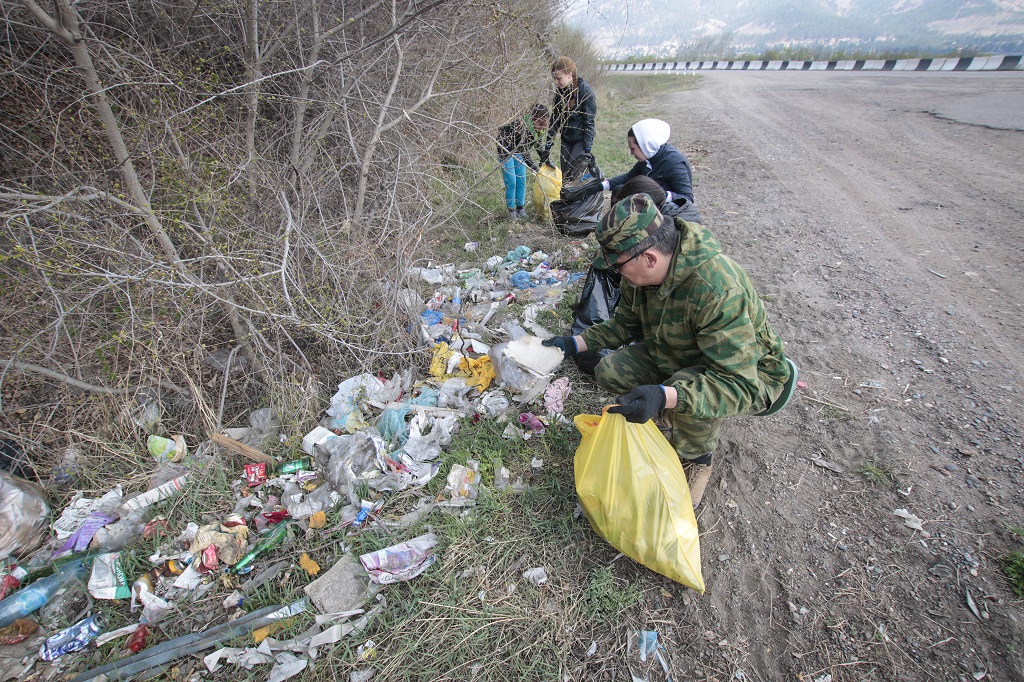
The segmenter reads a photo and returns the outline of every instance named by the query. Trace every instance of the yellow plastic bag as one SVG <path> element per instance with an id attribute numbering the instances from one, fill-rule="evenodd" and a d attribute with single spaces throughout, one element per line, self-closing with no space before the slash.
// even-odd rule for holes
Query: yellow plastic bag
<path id="1" fill-rule="evenodd" d="M 647 567 L 701 593 L 706 589 L 702 578 L 698 530 L 686 479 L 676 452 L 651 420 L 641 425 L 627 422 L 623 416 L 606 412 L 603 416 L 579 415 L 573 419 L 583 439 L 575 454 L 574 466 L 576 487 L 581 505 L 595 531 L 615 548 Z"/>
<path id="2" fill-rule="evenodd" d="M 533 186 L 533 192 L 534 208 L 539 220 L 548 221 L 552 220 L 550 209 L 551 202 L 559 199 L 562 183 L 562 173 L 560 169 L 546 164 L 541 164 Z"/>

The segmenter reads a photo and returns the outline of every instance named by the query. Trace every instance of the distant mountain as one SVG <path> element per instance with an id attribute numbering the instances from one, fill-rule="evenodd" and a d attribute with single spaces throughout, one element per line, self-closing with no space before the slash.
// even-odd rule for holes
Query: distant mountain
<path id="1" fill-rule="evenodd" d="M 726 58 L 745 53 L 755 53 L 774 46 L 792 48 L 825 46 L 853 51 L 880 51 L 916 48 L 941 52 L 969 49 L 985 52 L 1018 52 L 1024 49 L 1024 0 L 787 0 L 575 0 L 567 12 L 567 22 L 584 30 L 608 58 L 641 55 L 684 58 Z"/>

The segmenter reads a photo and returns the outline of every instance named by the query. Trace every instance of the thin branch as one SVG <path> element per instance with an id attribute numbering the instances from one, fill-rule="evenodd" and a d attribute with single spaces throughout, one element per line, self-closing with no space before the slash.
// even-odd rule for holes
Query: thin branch
<path id="1" fill-rule="evenodd" d="M 90 392 L 112 395 L 122 395 L 136 392 L 143 388 L 158 387 L 165 387 L 173 391 L 192 398 L 191 394 L 185 389 L 179 387 L 168 381 L 147 382 L 124 388 L 112 388 L 88 383 L 74 378 L 63 373 L 34 364 L 18 360 L 14 358 L 4 359 L 0 358 L 0 364 L 5 365 L 5 372 L 11 369 L 43 375 L 78 389 Z"/>

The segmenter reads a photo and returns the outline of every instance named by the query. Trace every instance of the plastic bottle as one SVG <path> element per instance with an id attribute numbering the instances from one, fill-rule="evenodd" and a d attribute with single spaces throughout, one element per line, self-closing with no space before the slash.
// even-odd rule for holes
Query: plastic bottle
<path id="1" fill-rule="evenodd" d="M 248 573 L 251 569 L 251 564 L 259 557 L 273 549 L 287 537 L 288 527 L 292 522 L 290 519 L 279 522 L 271 532 L 257 543 L 254 548 L 244 555 L 232 566 L 228 570 L 229 573 L 238 574 Z"/>
<path id="2" fill-rule="evenodd" d="M 78 560 L 66 564 L 58 568 L 56 572 L 37 581 L 0 601 L 0 628 L 9 625 L 19 618 L 23 618 L 33 613 L 46 604 L 66 581 L 74 578 L 81 579 L 87 574 L 87 566 L 84 561 Z"/>
<path id="3" fill-rule="evenodd" d="M 51 575 L 56 571 L 66 570 L 62 567 L 64 567 L 80 561 L 90 564 L 95 557 L 101 554 L 107 553 L 111 550 L 101 548 L 97 548 L 71 554 L 67 554 L 53 559 L 48 563 L 37 568 L 31 569 L 26 577 L 20 581 L 22 586 L 29 585 L 42 578 Z"/>
<path id="4" fill-rule="evenodd" d="M 145 623 L 141 623 L 131 636 L 127 643 L 128 650 L 132 653 L 137 653 L 145 648 L 148 633 L 148 629 Z"/>
<path id="5" fill-rule="evenodd" d="M 275 472 L 281 474 L 296 473 L 294 472 L 312 470 L 313 466 L 311 457 L 304 457 L 299 459 L 283 462 L 275 468 Z"/>

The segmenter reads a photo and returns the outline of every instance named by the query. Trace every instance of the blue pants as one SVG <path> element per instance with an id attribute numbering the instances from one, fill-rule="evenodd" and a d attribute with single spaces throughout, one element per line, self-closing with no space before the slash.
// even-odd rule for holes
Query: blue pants
<path id="1" fill-rule="evenodd" d="M 526 184 L 526 167 L 521 154 L 513 154 L 502 163 L 502 172 L 505 189 L 505 197 L 507 208 L 511 210 L 525 206 Z"/>

